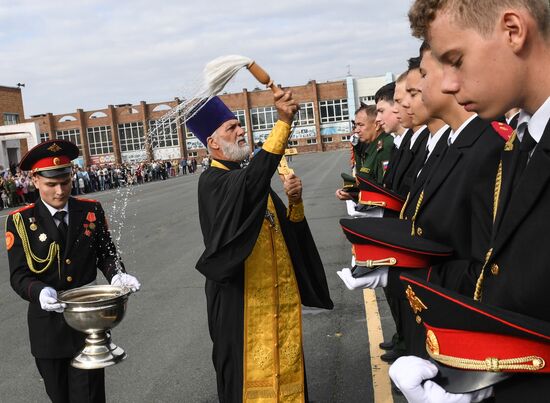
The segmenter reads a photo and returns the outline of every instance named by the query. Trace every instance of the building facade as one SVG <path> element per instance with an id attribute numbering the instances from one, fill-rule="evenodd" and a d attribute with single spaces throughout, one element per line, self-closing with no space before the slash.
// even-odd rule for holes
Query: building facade
<path id="1" fill-rule="evenodd" d="M 143 101 L 138 104 L 109 105 L 106 109 L 87 111 L 78 108 L 75 112 L 56 115 L 50 113 L 33 116 L 26 121 L 36 123 L 40 134 L 40 141 L 56 138 L 70 140 L 77 144 L 80 150 L 79 164 L 83 166 L 124 163 L 142 161 L 147 159 L 170 160 L 193 157 L 200 158 L 207 154 L 207 150 L 194 135 L 174 119 L 169 120 L 159 127 L 159 120 L 171 109 L 181 102 L 176 98 L 172 101 L 149 104 Z M 358 85 L 356 80 L 350 76 L 345 80 L 322 83 L 311 81 L 305 85 L 291 87 L 294 98 L 300 103 L 300 110 L 295 120 L 289 146 L 297 149 L 299 153 L 319 152 L 348 147 L 354 110 L 362 98 L 374 95 L 372 88 L 382 82 L 376 89 L 384 84 L 392 74 L 365 79 Z M 256 89 L 249 91 L 245 88 L 241 93 L 224 94 L 219 96 L 235 114 L 245 130 L 249 144 L 263 142 L 278 118 L 271 91 Z M 371 86 L 365 85 L 364 80 L 372 82 Z"/>
<path id="2" fill-rule="evenodd" d="M 38 134 L 38 126 L 33 122 L 29 122 L 25 123 L 23 102 L 21 88 L 17 87 L 0 86 L 0 172 L 7 168 L 12 167 L 18 164 L 22 156 L 39 141 Z"/>

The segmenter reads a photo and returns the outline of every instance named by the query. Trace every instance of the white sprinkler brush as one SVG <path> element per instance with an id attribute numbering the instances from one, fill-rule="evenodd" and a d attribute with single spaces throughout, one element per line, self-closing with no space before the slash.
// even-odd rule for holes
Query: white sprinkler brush
<path id="1" fill-rule="evenodd" d="M 273 82 L 270 77 L 263 68 L 258 65 L 255 61 L 247 57 L 238 55 L 227 55 L 215 59 L 209 62 L 205 67 L 204 72 L 203 93 L 202 95 L 209 98 L 220 93 L 227 84 L 236 74 L 240 70 L 245 67 L 249 70 L 252 75 L 261 83 L 265 85 L 275 93 L 282 91 Z"/>

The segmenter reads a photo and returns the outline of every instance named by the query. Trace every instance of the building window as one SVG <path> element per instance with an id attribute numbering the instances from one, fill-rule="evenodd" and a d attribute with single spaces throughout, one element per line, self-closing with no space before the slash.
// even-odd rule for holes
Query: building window
<path id="1" fill-rule="evenodd" d="M 44 133 L 40 133 L 40 143 L 44 142 L 49 140 L 49 133 L 45 132 Z"/>
<path id="2" fill-rule="evenodd" d="M 298 146 L 299 143 L 298 140 L 289 140 L 288 142 L 288 146 L 293 147 Z"/>
<path id="3" fill-rule="evenodd" d="M 323 143 L 331 143 L 333 142 L 333 138 L 331 137 L 323 137 L 322 140 Z"/>
<path id="4" fill-rule="evenodd" d="M 371 95 L 367 96 L 359 97 L 359 102 L 368 105 L 370 105 L 375 103 L 375 97 L 374 95 Z"/>
<path id="5" fill-rule="evenodd" d="M 309 102 L 307 103 L 300 103 L 300 109 L 296 115 L 295 120 L 296 124 L 300 126 L 311 125 L 315 124 L 314 107 L 313 102 Z"/>
<path id="6" fill-rule="evenodd" d="M 313 144 L 317 144 L 317 139 L 313 138 L 309 138 L 311 139 L 307 139 L 306 141 L 308 145 Z"/>
<path id="7" fill-rule="evenodd" d="M 343 135 L 345 136 L 341 136 L 341 140 L 342 142 L 346 141 L 350 141 L 351 136 L 349 135 Z"/>
<path id="8" fill-rule="evenodd" d="M 268 130 L 272 128 L 278 119 L 278 114 L 274 106 L 270 106 L 266 107 L 255 108 L 251 109 L 252 130 Z"/>
<path id="9" fill-rule="evenodd" d="M 17 124 L 19 123 L 19 115 L 15 113 L 4 113 L 3 116 L 4 125 L 8 125 Z"/>
<path id="10" fill-rule="evenodd" d="M 155 120 L 149 120 L 149 126 L 151 137 L 151 144 L 153 148 L 161 148 L 177 146 L 179 145 L 177 130 L 177 123 L 174 117 L 165 121 L 160 122 Z"/>
<path id="11" fill-rule="evenodd" d="M 188 157 L 197 157 L 198 155 L 199 154 L 195 151 L 191 152 L 188 152 Z"/>
<path id="12" fill-rule="evenodd" d="M 145 139 L 143 129 L 143 122 L 131 122 L 133 123 L 118 124 L 118 132 L 120 143 L 120 147 L 122 152 L 129 151 L 137 151 L 141 150 L 145 148 Z"/>
<path id="13" fill-rule="evenodd" d="M 56 131 L 56 138 L 62 140 L 66 140 L 71 142 L 77 145 L 79 149 L 79 155 L 82 155 L 82 148 L 80 130 L 78 129 L 70 129 L 68 130 Z"/>
<path id="14" fill-rule="evenodd" d="M 89 146 L 90 154 L 91 156 L 97 155 L 108 154 L 113 153 L 111 126 L 99 126 L 97 127 L 93 127 L 87 128 L 87 134 Z"/>
<path id="15" fill-rule="evenodd" d="M 241 126 L 245 131 L 246 132 L 247 130 L 245 112 L 245 110 L 234 110 L 236 111 L 232 111 L 239 121 L 241 125 Z"/>
<path id="16" fill-rule="evenodd" d="M 342 121 L 347 121 L 349 118 L 348 106 L 347 99 L 341 99 L 335 100 L 320 101 L 319 104 L 320 109 L 321 123 L 337 122 Z"/>

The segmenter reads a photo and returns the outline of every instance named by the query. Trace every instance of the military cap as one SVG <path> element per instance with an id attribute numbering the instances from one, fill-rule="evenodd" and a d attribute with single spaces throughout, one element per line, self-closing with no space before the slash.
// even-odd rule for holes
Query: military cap
<path id="1" fill-rule="evenodd" d="M 353 272 L 354 277 L 360 277 L 370 270 L 383 266 L 417 269 L 428 268 L 434 260 L 450 256 L 452 252 L 451 248 L 421 237 L 411 236 L 410 231 L 410 222 L 393 218 L 359 218 L 355 219 L 341 219 L 340 224 L 347 238 L 352 244 L 352 248 L 356 261 L 357 268 Z"/>
<path id="2" fill-rule="evenodd" d="M 468 393 L 491 386 L 517 373 L 530 373 L 534 376 L 550 373 L 550 323 L 497 307 L 483 304 L 456 292 L 432 284 L 403 272 L 400 277 L 417 323 L 426 329 L 426 351 L 440 370 L 434 381 L 451 393 Z"/>
<path id="3" fill-rule="evenodd" d="M 341 177 L 344 183 L 342 189 L 347 192 L 359 192 L 359 190 L 357 186 L 356 179 L 355 177 L 349 174 L 345 173 L 341 173 Z"/>
<path id="4" fill-rule="evenodd" d="M 39 144 L 34 147 L 25 154 L 21 160 L 19 166 L 21 170 L 39 174 L 45 177 L 55 177 L 70 174 L 72 169 L 72 160 L 78 157 L 79 153 L 78 147 L 72 142 L 64 140 L 50 140 Z"/>
<path id="5" fill-rule="evenodd" d="M 380 207 L 395 211 L 400 212 L 406 200 L 396 193 L 382 186 L 373 180 L 358 173 L 357 175 L 359 190 L 359 199 L 358 204 L 369 206 Z"/>

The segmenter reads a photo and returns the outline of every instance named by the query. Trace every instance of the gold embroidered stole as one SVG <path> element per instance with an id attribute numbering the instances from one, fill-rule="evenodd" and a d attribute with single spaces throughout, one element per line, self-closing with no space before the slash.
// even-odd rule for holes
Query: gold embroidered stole
<path id="1" fill-rule="evenodd" d="M 273 216 L 273 222 L 264 219 L 258 239 L 252 252 L 245 262 L 243 382 L 243 402 L 305 402 L 304 379 L 304 368 L 302 343 L 301 301 L 292 263 L 280 227 L 272 199 L 268 198 L 268 210 Z"/>

